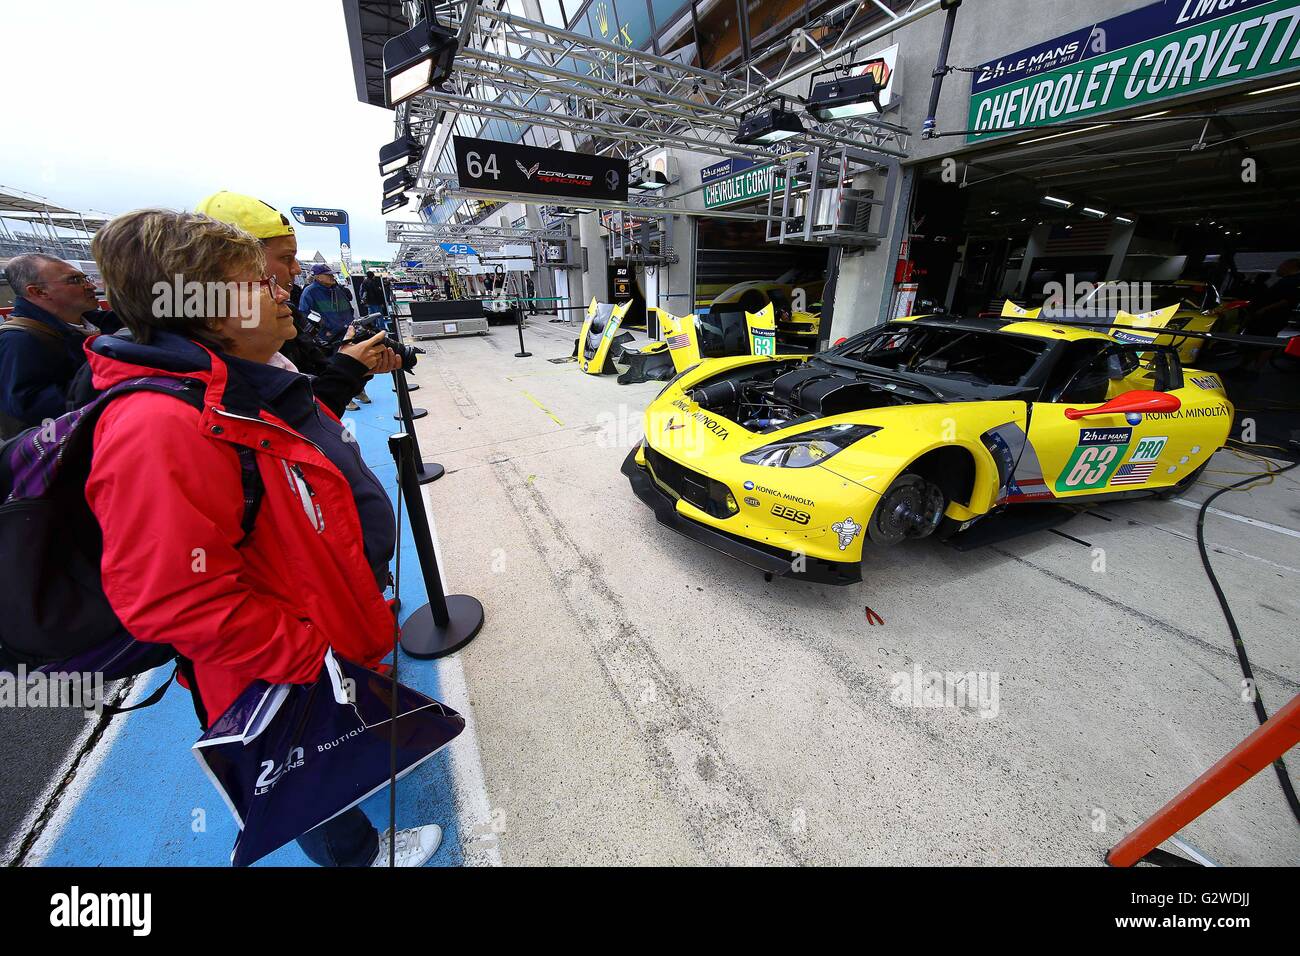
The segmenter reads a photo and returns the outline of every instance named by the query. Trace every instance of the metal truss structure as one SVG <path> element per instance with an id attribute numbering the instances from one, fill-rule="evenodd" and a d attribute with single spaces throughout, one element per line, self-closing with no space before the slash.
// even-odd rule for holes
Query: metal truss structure
<path id="1" fill-rule="evenodd" d="M 732 143 L 742 115 L 784 93 L 791 84 L 939 8 L 941 0 L 918 0 L 905 12 L 896 12 L 880 0 L 844 5 L 815 30 L 798 29 L 764 51 L 764 62 L 774 62 L 784 43 L 787 53 L 772 77 L 760 72 L 751 60 L 728 72 L 712 72 L 675 57 L 612 43 L 506 12 L 502 0 L 451 0 L 434 6 L 441 23 L 459 30 L 461 47 L 445 89 L 423 92 L 398 109 L 397 128 L 406 127 L 427 146 L 417 189 L 432 190 L 457 116 L 493 120 L 553 130 L 597 152 L 635 158 L 658 148 L 671 147 L 724 157 L 778 160 L 778 151 Z M 873 150 L 897 158 L 905 157 L 909 130 L 875 115 L 827 122 L 806 121 L 806 134 L 786 144 L 804 150 L 837 144 Z M 408 17 L 417 18 L 419 4 L 408 3 Z"/>
<path id="2" fill-rule="evenodd" d="M 418 241 L 435 243 L 448 242 L 526 242 L 534 240 L 559 241 L 569 237 L 564 229 L 537 229 L 525 227 L 499 227 L 463 224 L 431 224 L 420 222 L 391 220 L 386 223 L 387 240 L 391 243 Z"/>
<path id="3" fill-rule="evenodd" d="M 388 242 L 400 244 L 396 261 L 419 260 L 430 266 L 464 261 L 465 257 L 443 250 L 441 243 L 463 243 L 473 246 L 481 261 L 501 257 L 503 248 L 506 244 L 529 244 L 536 250 L 542 243 L 563 243 L 570 238 L 567 229 L 539 229 L 523 227 L 500 227 L 464 224 L 431 224 L 416 222 L 391 220 L 386 223 Z"/>

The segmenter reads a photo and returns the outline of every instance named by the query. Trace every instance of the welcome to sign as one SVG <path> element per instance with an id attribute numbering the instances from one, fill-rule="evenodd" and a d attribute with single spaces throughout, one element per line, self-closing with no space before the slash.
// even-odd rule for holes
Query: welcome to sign
<path id="1" fill-rule="evenodd" d="M 1237 82 L 1300 69 L 1300 0 L 1165 0 L 981 65 L 973 75 L 968 142 L 985 140 L 1016 130 L 1088 118 L 1102 113 Z"/>

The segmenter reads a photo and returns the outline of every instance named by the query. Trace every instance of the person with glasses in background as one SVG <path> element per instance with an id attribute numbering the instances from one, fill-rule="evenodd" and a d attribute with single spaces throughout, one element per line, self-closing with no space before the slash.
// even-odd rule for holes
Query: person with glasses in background
<path id="1" fill-rule="evenodd" d="M 8 260 L 4 271 L 17 299 L 11 317 L 0 326 L 0 374 L 0 438 L 8 438 L 26 428 L 60 416 L 68 410 L 67 390 L 77 372 L 87 362 L 83 347 L 86 337 L 103 332 L 114 332 L 122 326 L 112 313 L 99 310 L 94 281 L 68 262 L 45 254 L 24 254 Z"/>

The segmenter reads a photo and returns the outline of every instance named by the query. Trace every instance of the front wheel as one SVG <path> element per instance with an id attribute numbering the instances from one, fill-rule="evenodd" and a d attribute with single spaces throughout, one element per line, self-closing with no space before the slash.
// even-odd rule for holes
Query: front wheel
<path id="1" fill-rule="evenodd" d="M 907 472 L 897 478 L 877 503 L 868 525 L 868 535 L 875 544 L 889 546 L 907 539 L 921 539 L 929 536 L 939 527 L 948 503 L 945 494 L 939 486 L 915 473 Z"/>

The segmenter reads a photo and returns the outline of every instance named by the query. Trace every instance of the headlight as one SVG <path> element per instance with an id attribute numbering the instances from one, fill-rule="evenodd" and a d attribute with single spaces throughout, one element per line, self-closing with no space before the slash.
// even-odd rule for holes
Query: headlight
<path id="1" fill-rule="evenodd" d="M 880 430 L 878 426 L 849 424 L 840 424 L 802 433 L 764 446 L 741 456 L 742 461 L 750 464 L 774 467 L 803 468 L 819 464 L 858 441 Z"/>

